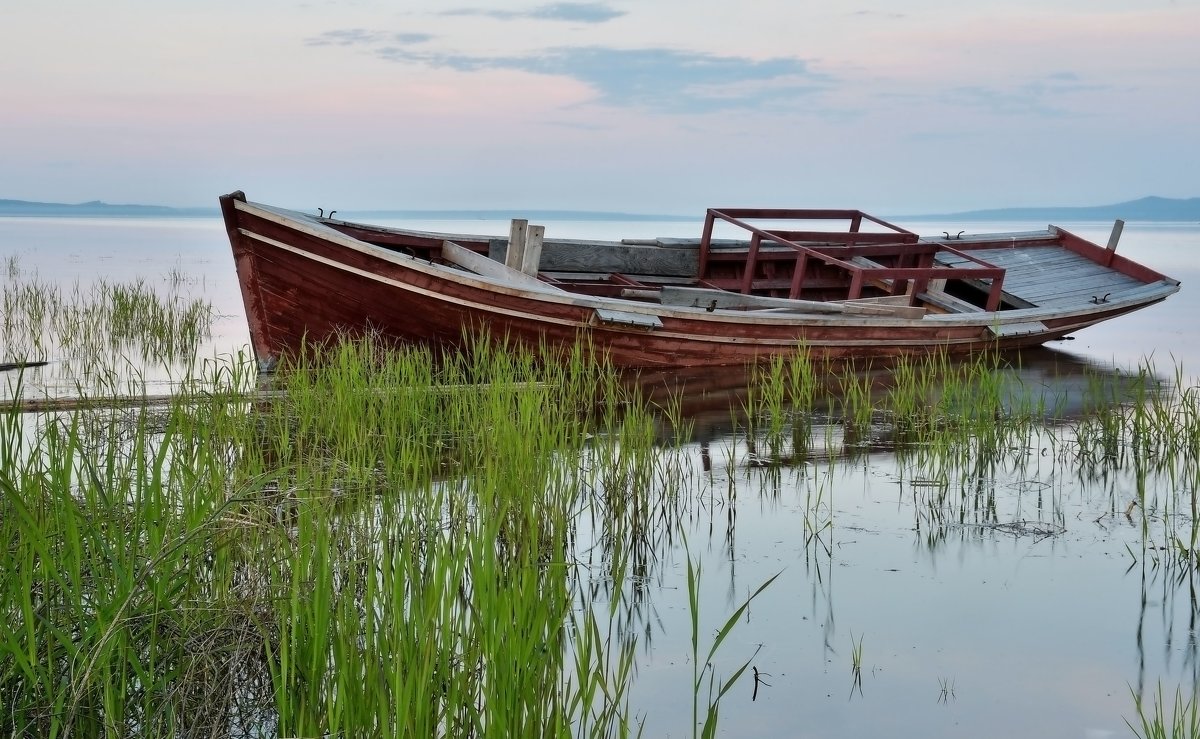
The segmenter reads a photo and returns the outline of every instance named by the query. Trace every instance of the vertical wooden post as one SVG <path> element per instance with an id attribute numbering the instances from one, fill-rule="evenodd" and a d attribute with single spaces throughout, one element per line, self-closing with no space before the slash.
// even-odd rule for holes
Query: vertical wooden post
<path id="1" fill-rule="evenodd" d="M 510 226 L 510 236 L 505 258 L 505 266 L 515 270 L 521 270 L 525 252 L 528 221 L 524 219 L 512 219 Z"/>
<path id="2" fill-rule="evenodd" d="M 789 292 L 789 298 L 794 299 L 800 298 L 803 287 L 803 282 L 807 268 L 808 256 L 807 251 L 801 250 L 798 254 L 793 273 L 792 280 Z"/>
<path id="3" fill-rule="evenodd" d="M 755 273 L 757 257 L 761 241 L 761 235 L 756 232 L 752 235 L 743 271 L 741 292 L 744 294 L 751 294 Z"/>
<path id="4" fill-rule="evenodd" d="M 540 261 L 545 231 L 545 227 L 540 225 L 529 225 L 527 231 L 524 252 L 519 270 L 530 276 L 536 276 L 539 270 Z"/>
<path id="5" fill-rule="evenodd" d="M 1106 266 L 1110 266 L 1114 255 L 1116 251 L 1119 240 L 1123 231 L 1124 221 L 1120 219 L 1116 219 L 1107 244 Z"/>
<path id="6" fill-rule="evenodd" d="M 701 280 L 705 279 L 707 271 L 713 231 L 714 230 L 715 218 L 711 209 L 706 212 L 705 223 L 703 229 L 699 252 L 697 279 Z"/>
<path id="7" fill-rule="evenodd" d="M 1002 296 L 1002 292 L 1003 276 L 992 279 L 992 283 L 985 306 L 985 310 L 989 312 L 994 312 L 999 310 Z"/>
<path id="8" fill-rule="evenodd" d="M 930 281 L 927 277 L 914 280 L 911 288 L 908 293 L 909 299 L 908 306 L 917 306 L 917 296 L 927 291 Z"/>
<path id="9" fill-rule="evenodd" d="M 848 299 L 853 300 L 861 298 L 862 289 L 864 280 L 862 268 L 854 267 L 852 271 L 851 282 L 848 294 Z"/>

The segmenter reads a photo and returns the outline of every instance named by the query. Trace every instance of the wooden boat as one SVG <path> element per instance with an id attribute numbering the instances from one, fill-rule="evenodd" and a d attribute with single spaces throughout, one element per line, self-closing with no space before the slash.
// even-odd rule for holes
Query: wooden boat
<path id="1" fill-rule="evenodd" d="M 1030 232 L 926 238 L 857 210 L 709 209 L 699 237 L 611 242 L 544 238 L 544 228 L 515 220 L 507 238 L 423 232 L 366 225 L 254 203 L 236 192 L 219 198 L 241 286 L 254 350 L 262 366 L 339 335 L 370 332 L 391 341 L 453 348 L 477 331 L 527 345 L 566 349 L 587 340 L 620 367 L 677 367 L 742 364 L 803 348 L 818 357 L 894 356 L 941 350 L 956 352 L 1037 345 L 1160 301 L 1179 290 L 1179 282 L 1116 253 L 1119 221 L 1106 248 L 1056 227 Z M 715 238 L 718 228 L 741 238 Z"/>

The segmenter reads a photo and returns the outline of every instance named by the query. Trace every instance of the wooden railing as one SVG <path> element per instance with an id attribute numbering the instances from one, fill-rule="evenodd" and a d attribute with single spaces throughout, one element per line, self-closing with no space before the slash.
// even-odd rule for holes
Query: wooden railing
<path id="1" fill-rule="evenodd" d="M 848 299 L 860 299 L 864 285 L 871 282 L 890 283 L 892 293 L 909 292 L 914 295 L 924 292 L 931 280 L 954 279 L 991 280 L 985 310 L 994 311 L 1000 308 L 1005 270 L 947 245 L 919 244 L 919 235 L 857 210 L 770 209 L 727 209 L 708 209 L 700 246 L 699 274 L 702 279 L 708 274 L 713 232 L 717 222 L 722 221 L 749 233 L 749 245 L 744 262 L 740 290 L 749 295 L 753 287 L 756 267 L 763 243 L 782 246 L 794 253 L 795 260 L 788 298 L 800 298 L 805 278 L 814 261 L 843 271 L 849 276 Z M 780 221 L 793 220 L 848 220 L 848 228 L 843 231 L 790 230 L 760 228 L 746 221 L 765 219 Z M 949 252 L 979 267 L 946 267 L 933 265 L 933 254 L 938 251 Z M 916 259 L 919 266 L 885 266 L 874 262 L 871 258 L 881 256 Z M 886 229 L 880 232 L 864 232 L 860 230 L 865 220 Z M 906 290 L 910 281 L 915 283 L 913 291 Z"/>

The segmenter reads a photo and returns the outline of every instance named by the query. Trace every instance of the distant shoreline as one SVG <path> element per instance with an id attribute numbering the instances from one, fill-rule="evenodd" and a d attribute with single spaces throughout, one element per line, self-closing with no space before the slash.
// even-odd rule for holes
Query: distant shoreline
<path id="1" fill-rule="evenodd" d="M 1147 197 L 1118 204 L 1087 207 L 1036 207 L 992 209 L 942 213 L 885 216 L 886 220 L 971 222 L 976 221 L 1110 221 L 1118 218 L 1133 222 L 1200 222 L 1200 198 L 1179 199 Z M 348 218 L 365 220 L 380 219 L 405 220 L 506 220 L 517 218 L 546 221 L 626 221 L 686 222 L 702 220 L 701 213 L 692 216 L 576 210 L 458 209 L 451 210 L 422 209 L 418 210 L 362 210 L 341 212 Z M 110 204 L 100 201 L 72 204 L 0 199 L 0 217 L 66 217 L 215 218 L 221 216 L 218 208 L 186 208 L 133 204 Z"/>

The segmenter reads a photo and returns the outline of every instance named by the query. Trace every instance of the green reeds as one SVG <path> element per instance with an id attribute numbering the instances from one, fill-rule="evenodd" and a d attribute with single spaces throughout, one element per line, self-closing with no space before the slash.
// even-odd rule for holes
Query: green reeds
<path id="1" fill-rule="evenodd" d="M 1136 724 L 1127 719 L 1126 723 L 1139 739 L 1195 739 L 1200 736 L 1200 703 L 1194 691 L 1186 695 L 1181 688 L 1176 691 L 1168 714 L 1167 709 L 1168 698 L 1164 694 L 1160 683 L 1154 693 L 1152 706 L 1147 706 L 1142 696 L 1131 689 L 1138 719 Z"/>
<path id="2" fill-rule="evenodd" d="M 468 355 L 438 358 L 419 350 L 391 352 L 370 340 L 337 344 L 282 368 L 278 381 L 286 399 L 252 403 L 216 389 L 243 389 L 251 380 L 248 358 L 212 369 L 208 382 L 185 386 L 171 408 L 2 415 L 0 533 L 4 538 L 0 607 L 13 628 L 0 644 L 0 724 L 11 734 L 60 736 L 219 734 L 342 735 L 605 736 L 635 733 L 627 702 L 634 673 L 634 634 L 620 608 L 650 575 L 660 530 L 679 491 L 677 469 L 662 468 L 648 414 L 618 388 L 611 369 L 580 354 L 564 363 L 483 341 Z M 598 551 L 608 586 L 598 590 L 586 561 Z M 580 530 L 588 518 L 609 523 L 599 534 Z M 592 540 L 587 558 L 576 547 Z"/>
<path id="3" fill-rule="evenodd" d="M 210 302 L 180 293 L 183 281 L 178 274 L 168 275 L 166 288 L 158 289 L 142 278 L 126 283 L 100 279 L 86 287 L 76 283 L 68 290 L 23 271 L 15 257 L 8 258 L 4 272 L 0 327 L 0 343 L 8 356 L 0 358 L 30 361 L 53 359 L 70 362 L 76 378 L 121 374 L 132 362 L 151 365 L 189 363 L 203 341 L 209 338 L 216 317 Z"/>
<path id="4" fill-rule="evenodd" d="M 1186 381 L 1182 368 L 1175 368 L 1173 381 L 1160 379 L 1150 363 L 1132 373 L 1098 370 L 1067 378 L 1060 384 L 1025 384 L 1019 358 L 987 353 L 959 360 L 939 353 L 865 366 L 826 366 L 820 392 L 795 392 L 795 387 L 816 388 L 811 378 L 812 364 L 802 352 L 789 359 L 774 359 L 752 373 L 745 444 L 748 467 L 762 467 L 768 475 L 761 489 L 777 496 L 780 467 L 794 466 L 801 475 L 809 463 L 822 463 L 829 473 L 840 459 L 863 460 L 875 450 L 895 455 L 900 474 L 920 500 L 918 524 L 996 523 L 996 481 L 1010 476 L 1046 487 L 1052 483 L 1037 479 L 1050 464 L 1067 466 L 1085 483 L 1130 473 L 1136 492 L 1148 538 L 1151 523 L 1161 523 L 1154 550 L 1200 563 L 1197 490 L 1200 486 L 1200 393 Z M 833 517 L 813 515 L 828 503 L 828 485 L 806 485 L 808 535 L 827 529 Z M 725 453 L 731 464 L 739 457 L 734 444 Z"/>
<path id="5" fill-rule="evenodd" d="M 750 656 L 726 678 L 718 680 L 712 662 L 718 650 L 746 612 L 752 601 L 771 585 L 782 573 L 778 573 L 765 581 L 739 605 L 716 632 L 712 642 L 702 657 L 700 643 L 700 597 L 701 563 L 693 560 L 685 544 L 685 553 L 687 557 L 687 582 L 691 632 L 692 686 L 693 690 L 692 713 L 693 736 L 700 736 L 706 739 L 716 736 L 720 711 L 720 701 L 737 682 L 749 667 L 754 655 Z M 706 689 L 705 707 L 703 723 L 700 719 L 700 695 Z"/>
<path id="6" fill-rule="evenodd" d="M 207 365 L 204 381 L 185 384 L 170 408 L 0 415 L 0 614 L 14 625 L 0 640 L 0 727 L 15 735 L 352 735 L 602 736 L 638 733 L 630 708 L 639 646 L 660 558 L 684 536 L 681 520 L 708 502 L 684 452 L 662 442 L 659 417 L 584 348 L 564 358 L 479 340 L 466 354 L 441 357 L 416 348 L 397 352 L 367 339 L 327 346 L 284 365 L 275 381 L 284 398 L 253 402 L 234 396 L 255 384 L 254 363 L 245 356 Z M 933 357 L 868 368 L 821 370 L 799 355 L 772 363 L 756 375 L 749 434 L 728 440 L 730 467 L 752 458 L 731 450 L 764 449 L 750 464 L 765 496 L 780 496 L 778 481 L 792 467 L 804 499 L 805 537 L 832 558 L 835 470 L 842 460 L 893 454 L 924 524 L 997 523 L 997 481 L 1016 474 L 1052 517 L 1054 484 L 1070 471 L 1135 479 L 1147 537 L 1170 542 L 1173 560 L 1195 566 L 1198 430 L 1196 392 L 1182 380 L 1099 383 L 1083 417 L 1046 419 L 1063 407 L 1021 386 L 995 356 L 959 362 Z M 701 563 L 688 558 L 694 731 L 710 735 L 720 718 L 720 700 L 748 667 L 746 661 L 721 680 L 711 662 L 750 603 L 748 599 L 701 644 Z M 851 635 L 851 670 L 860 679 L 863 641 Z"/>

